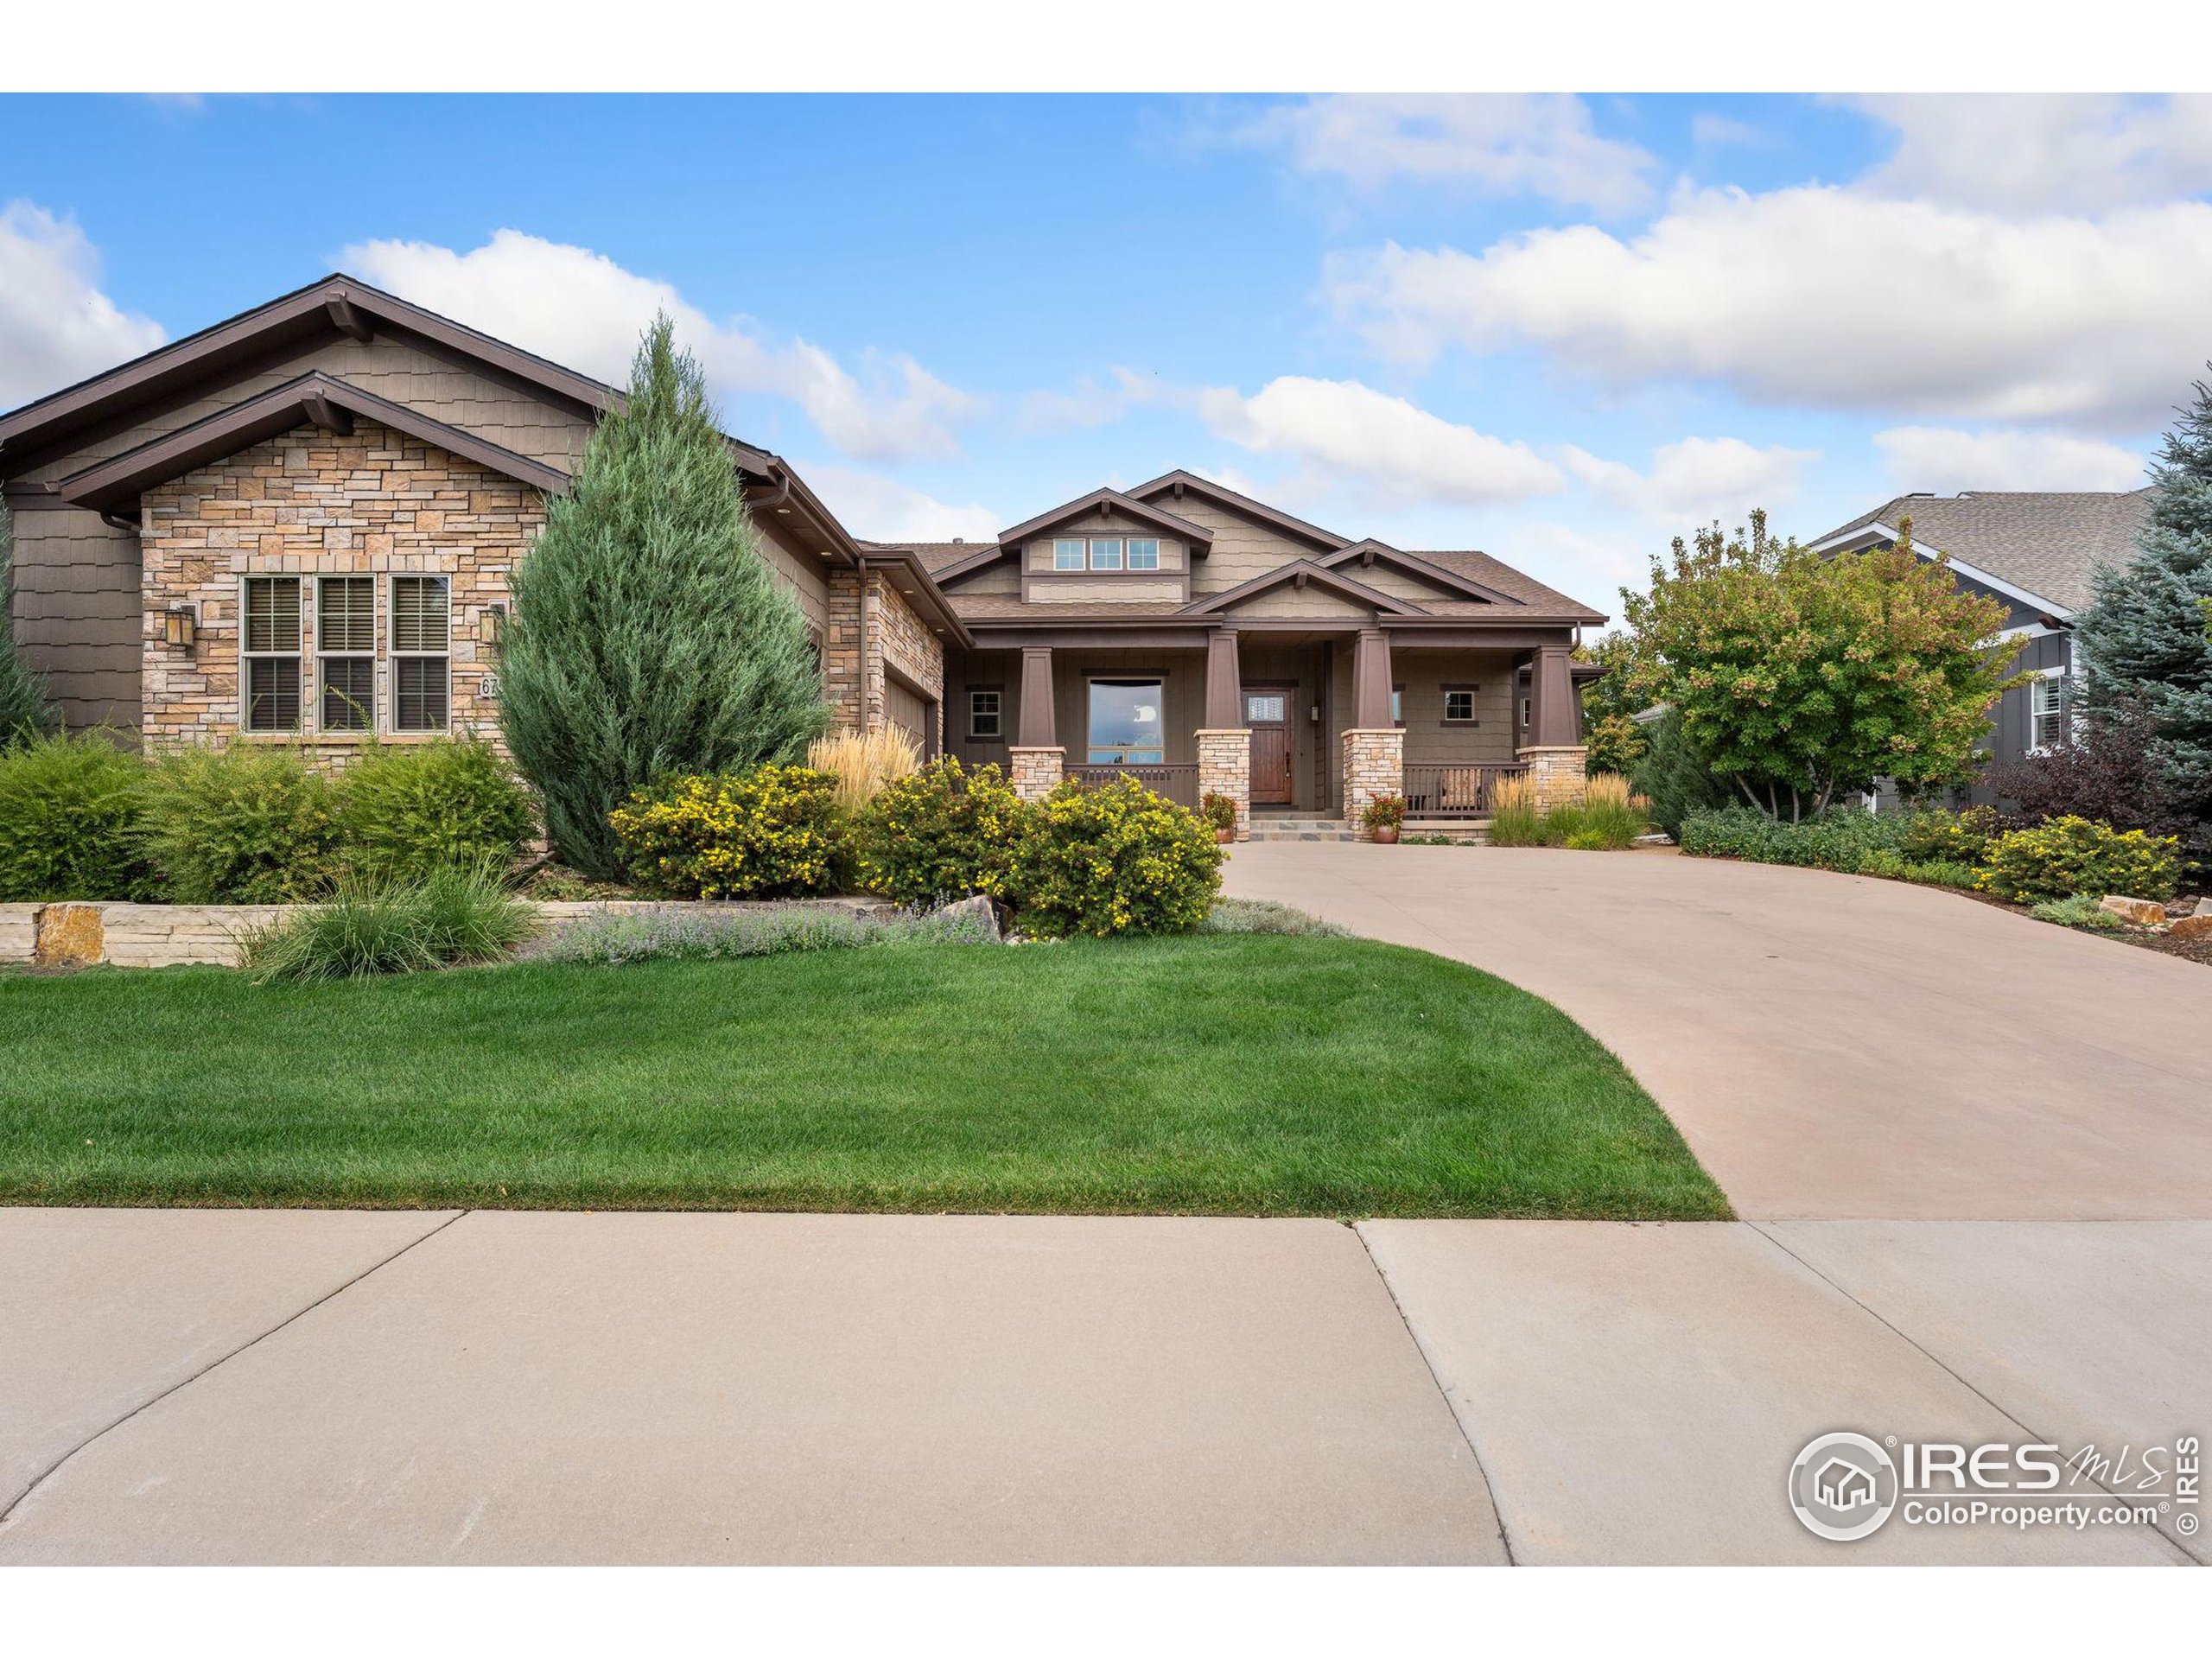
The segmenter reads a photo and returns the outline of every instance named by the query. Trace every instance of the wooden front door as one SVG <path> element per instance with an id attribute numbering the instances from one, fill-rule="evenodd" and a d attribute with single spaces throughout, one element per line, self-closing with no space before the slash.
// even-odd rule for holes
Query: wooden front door
<path id="1" fill-rule="evenodd" d="M 1292 715 L 1296 688 L 1293 685 L 1248 685 L 1243 688 L 1243 713 L 1250 734 L 1249 799 L 1253 804 L 1290 804 L 1294 798 Z"/>

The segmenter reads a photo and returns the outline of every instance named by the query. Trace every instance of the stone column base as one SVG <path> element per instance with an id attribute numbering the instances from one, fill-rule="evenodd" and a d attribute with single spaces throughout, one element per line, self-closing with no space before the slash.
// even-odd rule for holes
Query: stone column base
<path id="1" fill-rule="evenodd" d="M 1528 763 L 1535 805 L 1542 811 L 1581 802 L 1586 785 L 1586 746 L 1538 746 L 1518 749 L 1517 758 Z"/>
<path id="2" fill-rule="evenodd" d="M 1205 796 L 1216 793 L 1230 798 L 1236 809 L 1236 840 L 1242 841 L 1249 838 L 1249 767 L 1250 733 L 1249 728 L 1200 728 L 1195 734 L 1198 754 L 1199 801 L 1202 808 Z"/>
<path id="3" fill-rule="evenodd" d="M 1010 783 L 1020 798 L 1030 801 L 1040 800 L 1059 785 L 1064 776 L 1065 750 L 1063 747 L 1033 747 L 1014 746 L 1008 748 Z"/>
<path id="4" fill-rule="evenodd" d="M 1348 729 L 1342 734 L 1343 811 L 1345 822 L 1361 839 L 1371 838 L 1363 822 L 1363 810 L 1373 800 L 1403 793 L 1402 730 L 1395 728 Z"/>

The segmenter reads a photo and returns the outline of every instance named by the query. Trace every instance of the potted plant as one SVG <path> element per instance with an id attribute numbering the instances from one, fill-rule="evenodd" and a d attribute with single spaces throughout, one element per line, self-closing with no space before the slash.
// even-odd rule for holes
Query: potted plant
<path id="1" fill-rule="evenodd" d="M 1203 798 L 1202 817 L 1214 829 L 1217 843 L 1230 844 L 1236 840 L 1236 804 L 1232 798 L 1217 792 L 1209 792 Z"/>
<path id="2" fill-rule="evenodd" d="M 1407 806 L 1402 796 L 1390 795 L 1377 798 L 1369 803 L 1363 811 L 1362 821 L 1372 841 L 1380 844 L 1395 844 Z"/>

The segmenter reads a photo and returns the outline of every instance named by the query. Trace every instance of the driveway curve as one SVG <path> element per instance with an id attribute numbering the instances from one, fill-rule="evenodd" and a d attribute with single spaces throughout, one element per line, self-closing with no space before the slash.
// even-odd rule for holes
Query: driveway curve
<path id="1" fill-rule="evenodd" d="M 2156 1219 L 2212 1217 L 2212 970 L 2148 950 L 2036 922 L 1950 893 L 1831 873 L 1643 854 L 1270 842 L 1236 848 L 1225 880 L 1230 894 L 1286 902 L 1367 935 L 1466 961 L 1554 1002 L 1614 1051 L 1669 1114 L 1741 1215 L 1748 1218 Z"/>

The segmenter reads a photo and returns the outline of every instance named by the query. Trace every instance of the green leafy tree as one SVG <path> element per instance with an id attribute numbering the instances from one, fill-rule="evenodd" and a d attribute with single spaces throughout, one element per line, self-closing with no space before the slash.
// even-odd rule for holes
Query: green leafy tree
<path id="1" fill-rule="evenodd" d="M 22 660 L 13 633 L 12 536 L 4 505 L 0 505 L 0 748 L 35 735 L 47 727 L 48 715 L 44 680 Z"/>
<path id="2" fill-rule="evenodd" d="M 2201 857 L 2212 819 L 2212 642 L 2204 623 L 2212 611 L 2212 389 L 2199 383 L 2194 406 L 2183 411 L 2151 471 L 2154 495 L 2133 562 L 2122 568 L 2101 567 L 2092 578 L 2092 602 L 2079 618 L 2075 635 L 2088 705 L 2097 714 L 2133 705 L 2146 713 L 2153 729 L 2150 752 L 2179 808 L 2199 826 L 2190 839 Z"/>
<path id="3" fill-rule="evenodd" d="M 1682 736 L 1681 715 L 1670 709 L 1648 728 L 1645 747 L 1630 774 L 1633 789 L 1649 801 L 1652 822 L 1679 842 L 1686 818 L 1725 805 L 1732 795 L 1727 781 L 1715 776 Z"/>
<path id="4" fill-rule="evenodd" d="M 1576 659 L 1604 667 L 1605 676 L 1583 684 L 1581 700 L 1589 770 L 1630 775 L 1647 747 L 1647 734 L 1632 716 L 1645 705 L 1634 694 L 1629 676 L 1636 645 L 1632 635 L 1618 632 L 1605 634 L 1595 645 L 1576 647 Z"/>
<path id="5" fill-rule="evenodd" d="M 1749 535 L 1726 538 L 1717 526 L 1674 543 L 1671 562 L 1654 558 L 1649 593 L 1624 592 L 1626 617 L 1637 639 L 1628 683 L 1636 696 L 1676 710 L 1683 739 L 1705 766 L 1770 817 L 1795 819 L 1823 810 L 1840 793 L 1891 777 L 1909 794 L 1961 778 L 1974 764 L 1990 709 L 2002 691 L 2028 677 L 2006 673 L 2015 642 L 1998 640 L 2006 614 L 2001 602 L 1959 588 L 1943 560 L 1924 561 L 1912 549 L 1908 520 L 1895 547 L 1825 557 L 1768 535 L 1764 512 L 1753 513 Z"/>
<path id="6" fill-rule="evenodd" d="M 764 558 L 696 360 L 675 347 L 671 321 L 664 315 L 647 330 L 635 359 L 626 406 L 605 416 L 587 446 L 569 492 L 549 500 L 547 524 L 513 576 L 514 613 L 499 641 L 502 728 L 517 765 L 543 796 L 549 837 L 563 861 L 593 877 L 619 878 L 625 864 L 608 817 L 636 791 L 671 773 L 714 774 L 798 758 L 830 718 L 801 610 Z"/>

